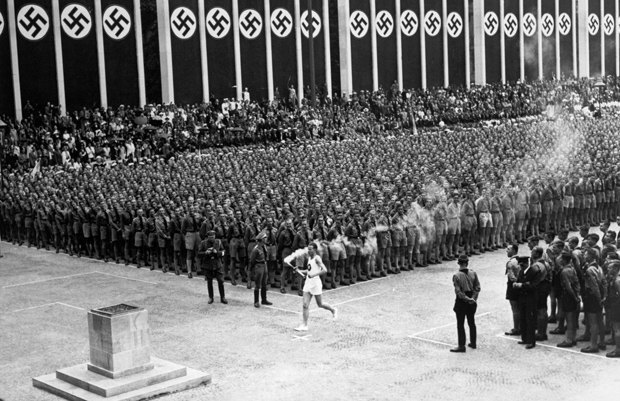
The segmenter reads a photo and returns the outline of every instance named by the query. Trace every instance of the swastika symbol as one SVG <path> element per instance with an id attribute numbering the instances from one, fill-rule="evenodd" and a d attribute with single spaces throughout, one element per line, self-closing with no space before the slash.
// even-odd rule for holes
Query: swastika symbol
<path id="1" fill-rule="evenodd" d="M 312 26 L 313 38 L 315 38 L 319 35 L 321 28 L 321 19 L 319 15 L 316 11 L 312 11 Z M 302 13 L 301 18 L 301 30 L 303 34 L 306 38 L 309 38 L 309 31 L 308 14 L 307 10 Z"/>
<path id="2" fill-rule="evenodd" d="M 606 14 L 604 18 L 604 25 L 603 23 L 605 35 L 612 35 L 614 31 L 615 25 L 614 17 L 610 14 Z"/>
<path id="3" fill-rule="evenodd" d="M 570 16 L 566 13 L 562 13 L 558 18 L 558 28 L 561 35 L 565 36 L 569 34 L 571 30 L 571 26 L 572 24 Z"/>
<path id="4" fill-rule="evenodd" d="M 499 26 L 499 21 L 498 17 L 496 13 L 492 11 L 490 11 L 485 14 L 484 23 L 484 28 L 485 32 L 488 36 L 492 36 L 496 34 L 498 30 Z"/>
<path id="5" fill-rule="evenodd" d="M 246 38 L 250 39 L 254 39 L 259 36 L 262 30 L 262 19 L 260 15 L 256 10 L 252 9 L 247 9 L 240 14 L 239 21 L 239 30 Z"/>
<path id="6" fill-rule="evenodd" d="M 589 15 L 588 20 L 588 30 L 591 36 L 592 35 L 597 35 L 600 27 L 600 23 L 599 18 L 596 14 L 593 13 Z"/>
<path id="7" fill-rule="evenodd" d="M 547 37 L 551 36 L 554 30 L 554 20 L 552 16 L 550 14 L 546 13 L 541 18 L 541 22 L 540 20 L 541 28 L 540 26 L 541 31 L 545 37 Z"/>
<path id="8" fill-rule="evenodd" d="M 75 39 L 81 39 L 88 35 L 92 26 L 92 22 L 90 14 L 86 8 L 79 4 L 71 4 L 64 8 L 61 17 L 61 22 L 64 32 L 69 36 Z"/>
<path id="9" fill-rule="evenodd" d="M 227 35 L 230 29 L 231 25 L 231 19 L 227 11 L 222 8 L 216 7 L 208 11 L 207 18 L 207 29 L 210 35 L 216 39 L 220 39 Z"/>
<path id="10" fill-rule="evenodd" d="M 365 36 L 368 30 L 369 26 L 369 22 L 368 18 L 365 13 L 359 10 L 356 10 L 351 14 L 349 24 L 351 33 L 357 38 L 361 38 Z"/>
<path id="11" fill-rule="evenodd" d="M 392 17 L 390 13 L 386 10 L 381 10 L 377 15 L 375 20 L 376 30 L 380 36 L 385 38 L 391 35 L 393 31 L 394 26 L 394 22 Z"/>
<path id="12" fill-rule="evenodd" d="M 455 12 L 451 12 L 447 17 L 447 28 L 448 32 L 451 37 L 456 38 L 461 34 L 463 27 L 463 23 L 462 18 L 459 14 Z"/>
<path id="13" fill-rule="evenodd" d="M 536 19 L 532 13 L 528 13 L 523 16 L 522 28 L 525 35 L 526 35 L 530 37 L 534 35 L 536 31 L 537 27 L 537 23 Z"/>
<path id="14" fill-rule="evenodd" d="M 436 11 L 432 10 L 427 12 L 425 16 L 425 29 L 426 33 L 430 36 L 436 36 L 440 32 L 442 23 L 441 19 L 439 15 Z"/>
<path id="15" fill-rule="evenodd" d="M 131 29 L 131 18 L 129 12 L 124 8 L 117 5 L 113 5 L 108 8 L 103 15 L 104 29 L 109 37 L 116 40 L 120 40 L 127 36 Z"/>
<path id="16" fill-rule="evenodd" d="M 195 32 L 197 25 L 196 18 L 193 12 L 189 9 L 185 7 L 179 7 L 175 9 L 171 15 L 171 29 L 175 35 L 180 39 L 187 39 L 193 36 Z"/>
<path id="17" fill-rule="evenodd" d="M 417 31 L 419 23 L 417 16 L 412 10 L 404 10 L 401 15 L 400 24 L 401 32 L 407 36 L 413 36 Z"/>
<path id="18" fill-rule="evenodd" d="M 504 31 L 506 35 L 506 36 L 511 38 L 515 36 L 518 30 L 518 20 L 515 14 L 511 13 L 507 13 L 504 17 Z"/>
<path id="19" fill-rule="evenodd" d="M 44 37 L 49 29 L 49 17 L 43 8 L 37 5 L 29 5 L 23 7 L 19 12 L 17 17 L 18 25 L 20 32 L 26 39 L 33 40 L 38 40 Z"/>
<path id="20" fill-rule="evenodd" d="M 4 18 L 1 12 L 0 15 L 0 36 L 2 35 L 4 28 Z"/>
<path id="21" fill-rule="evenodd" d="M 277 8 L 271 15 L 271 28 L 272 32 L 279 37 L 283 38 L 289 35 L 292 30 L 293 26 L 293 22 L 291 14 L 287 10 L 282 8 Z"/>

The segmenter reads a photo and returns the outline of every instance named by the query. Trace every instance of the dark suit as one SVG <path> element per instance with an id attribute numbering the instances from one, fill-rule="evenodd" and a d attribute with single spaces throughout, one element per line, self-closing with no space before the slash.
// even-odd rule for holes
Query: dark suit
<path id="1" fill-rule="evenodd" d="M 535 344 L 536 340 L 537 316 L 538 287 L 544 276 L 544 270 L 541 270 L 540 262 L 536 262 L 526 269 L 522 269 L 517 278 L 517 283 L 523 284 L 519 290 L 519 309 L 521 313 L 520 318 L 522 341 L 527 344 Z"/>

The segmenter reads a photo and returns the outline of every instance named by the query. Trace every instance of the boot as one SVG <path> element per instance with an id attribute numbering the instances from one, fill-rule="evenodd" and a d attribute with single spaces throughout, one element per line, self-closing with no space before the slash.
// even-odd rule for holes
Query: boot
<path id="1" fill-rule="evenodd" d="M 264 287 L 262 288 L 261 289 L 261 304 L 264 305 L 272 305 L 272 303 L 267 300 L 267 289 L 268 288 Z"/>
<path id="2" fill-rule="evenodd" d="M 254 292 L 254 304 L 255 308 L 260 308 L 259 297 L 259 289 L 255 289 Z"/>

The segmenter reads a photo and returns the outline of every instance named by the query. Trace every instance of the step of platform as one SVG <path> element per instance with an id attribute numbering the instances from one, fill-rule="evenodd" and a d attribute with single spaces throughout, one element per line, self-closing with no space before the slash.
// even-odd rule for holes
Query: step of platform
<path id="1" fill-rule="evenodd" d="M 87 368 L 87 364 L 83 364 L 58 370 L 56 373 L 57 378 L 101 396 L 109 397 L 152 385 L 183 376 L 186 374 L 186 367 L 156 358 L 150 358 L 154 366 L 152 369 L 116 379 L 106 377 L 93 372 Z"/>
<path id="2" fill-rule="evenodd" d="M 54 373 L 38 377 L 33 379 L 34 386 L 54 394 L 71 401 L 138 401 L 164 394 L 178 392 L 202 385 L 207 384 L 211 382 L 211 376 L 203 372 L 185 367 L 186 371 L 185 375 L 161 382 L 148 385 L 147 386 L 107 397 L 92 392 L 61 379 Z M 103 388 L 100 381 L 97 386 Z"/>

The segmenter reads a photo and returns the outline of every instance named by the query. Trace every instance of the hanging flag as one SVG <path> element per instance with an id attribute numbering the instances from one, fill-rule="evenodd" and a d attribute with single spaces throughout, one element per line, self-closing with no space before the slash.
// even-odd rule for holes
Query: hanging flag
<path id="1" fill-rule="evenodd" d="M 602 72 L 601 55 L 601 38 L 603 33 L 603 29 L 601 29 L 601 0 L 588 0 L 588 5 L 587 28 L 589 43 L 589 63 L 590 77 L 600 77 Z"/>
<path id="2" fill-rule="evenodd" d="M 542 53 L 543 77 L 545 79 L 551 79 L 556 77 L 557 66 L 556 61 L 556 38 L 555 31 L 557 28 L 555 18 L 555 1 L 541 1 L 541 15 L 539 23 L 539 27 L 541 34 Z"/>
<path id="3" fill-rule="evenodd" d="M 297 66 L 296 43 L 295 15 L 293 2 L 289 0 L 270 0 L 271 18 L 270 17 L 271 30 L 272 55 L 274 88 L 274 92 L 284 99 L 288 97 L 290 86 L 297 91 Z"/>
<path id="4" fill-rule="evenodd" d="M 326 78 L 325 68 L 324 29 L 329 29 L 322 20 L 323 10 L 322 0 L 314 0 L 312 6 L 313 6 L 312 19 L 308 18 L 307 4 L 307 0 L 302 0 L 300 10 L 300 26 L 302 47 L 303 73 L 303 77 L 304 87 L 309 87 L 310 83 L 309 45 L 309 25 L 311 19 L 313 26 L 315 77 L 316 86 L 320 90 L 323 86 Z M 317 96 L 320 94 L 317 90 Z"/>
<path id="5" fill-rule="evenodd" d="M 501 81 L 501 53 L 500 40 L 501 36 L 500 15 L 500 5 L 498 0 L 487 0 L 484 2 L 483 19 L 484 43 L 486 79 L 486 83 L 495 83 Z"/>
<path id="6" fill-rule="evenodd" d="M 523 47 L 524 45 L 524 73 L 526 81 L 534 81 L 539 79 L 538 41 L 538 31 L 539 27 L 538 20 L 538 11 L 537 0 L 523 0 L 523 17 L 521 23 L 521 27 L 524 38 Z"/>
<path id="7" fill-rule="evenodd" d="M 243 87 L 248 89 L 251 99 L 260 101 L 267 98 L 268 93 L 267 86 L 266 55 L 265 32 L 265 24 L 271 21 L 264 21 L 264 0 L 239 0 L 239 24 L 238 24 L 240 43 L 241 65 Z"/>
<path id="8" fill-rule="evenodd" d="M 174 93 L 174 99 L 177 104 L 190 104 L 200 102 L 203 98 L 203 91 L 200 34 L 199 27 L 198 0 L 169 0 L 170 41 L 171 45 L 172 68 Z"/>
<path id="9" fill-rule="evenodd" d="M 519 5 L 519 1 L 504 1 L 504 9 L 503 26 L 505 46 L 504 56 L 505 62 L 505 74 L 507 82 L 517 82 L 520 78 L 520 63 L 516 61 L 520 59 L 520 42 Z"/>
<path id="10" fill-rule="evenodd" d="M 396 49 L 396 45 L 395 6 L 394 0 L 376 0 L 376 5 L 375 28 L 377 43 L 377 50 L 378 84 L 388 93 L 393 83 L 397 80 Z"/>
<path id="11" fill-rule="evenodd" d="M 457 0 L 453 1 L 447 1 L 446 19 L 445 28 L 447 32 L 449 57 L 447 61 L 449 72 L 449 82 L 450 86 L 460 87 L 465 86 L 466 82 L 465 76 L 466 72 L 466 60 L 465 56 L 467 51 L 466 47 L 465 38 L 469 33 L 464 31 L 465 19 L 470 17 L 465 14 L 465 0 Z"/>
<path id="12" fill-rule="evenodd" d="M 371 25 L 369 0 L 349 0 L 350 13 L 348 26 L 351 42 L 351 71 L 354 91 L 365 90 L 372 90 L 373 85 L 372 76 L 372 53 L 370 23 Z"/>
<path id="13" fill-rule="evenodd" d="M 421 75 L 421 50 L 420 35 L 421 29 L 420 6 L 419 0 L 401 0 L 401 11 L 399 29 L 401 30 L 402 50 L 403 80 L 403 89 L 422 88 Z"/>
<path id="14" fill-rule="evenodd" d="M 0 97 L 0 115 L 13 115 L 15 109 L 13 91 L 13 80 L 9 55 L 11 54 L 9 36 L 7 5 L 5 1 L 0 1 L 0 56 L 4 61 L 0 63 L 0 93 L 5 94 Z M 5 59 L 4 55 L 8 55 Z"/>
<path id="15" fill-rule="evenodd" d="M 617 4 L 615 0 L 604 0 L 604 14 L 602 18 L 602 24 L 604 39 L 605 72 L 605 76 L 616 75 L 616 59 L 618 56 L 616 53 L 616 26 L 617 16 L 616 4 Z"/>
<path id="16" fill-rule="evenodd" d="M 569 1 L 559 1 L 558 16 L 556 23 L 556 28 L 559 34 L 559 43 L 557 44 L 560 48 L 560 69 L 562 76 L 566 78 L 572 76 L 576 76 L 577 72 L 575 68 L 576 60 L 576 50 L 573 46 L 573 37 L 576 37 L 577 27 L 576 21 L 573 21 L 573 9 L 575 6 L 575 0 Z"/>
<path id="17" fill-rule="evenodd" d="M 236 81 L 235 52 L 232 27 L 233 23 L 232 14 L 232 5 L 231 0 L 210 0 L 206 3 L 206 21 L 205 23 L 207 31 L 207 55 L 209 66 L 209 80 L 210 96 L 218 99 L 227 98 L 236 98 Z"/>
<path id="18" fill-rule="evenodd" d="M 426 86 L 429 88 L 440 88 L 444 86 L 444 68 L 443 39 L 442 0 L 424 0 L 424 43 L 426 50 Z"/>

